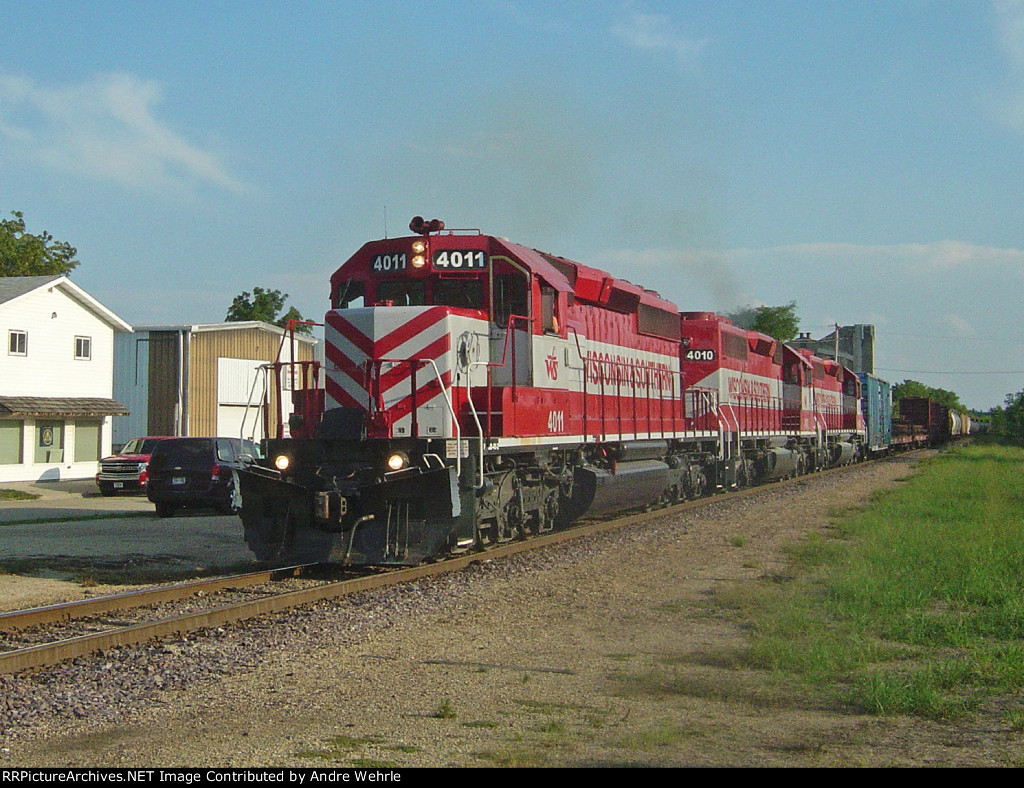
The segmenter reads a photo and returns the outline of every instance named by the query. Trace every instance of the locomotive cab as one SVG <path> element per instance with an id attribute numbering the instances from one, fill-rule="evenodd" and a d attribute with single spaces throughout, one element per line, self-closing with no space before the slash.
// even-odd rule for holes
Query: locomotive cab
<path id="1" fill-rule="evenodd" d="M 458 440 L 464 432 L 475 430 L 478 418 L 488 418 L 492 432 L 511 411 L 503 406 L 501 389 L 531 388 L 551 362 L 539 358 L 535 337 L 544 337 L 566 346 L 566 315 L 573 293 L 561 274 L 538 253 L 472 230 L 368 242 L 332 276 L 332 309 L 326 316 L 328 357 L 326 410 L 341 409 L 349 416 L 331 415 L 324 422 L 358 425 L 361 411 L 366 423 L 361 435 L 371 438 L 416 438 Z"/>

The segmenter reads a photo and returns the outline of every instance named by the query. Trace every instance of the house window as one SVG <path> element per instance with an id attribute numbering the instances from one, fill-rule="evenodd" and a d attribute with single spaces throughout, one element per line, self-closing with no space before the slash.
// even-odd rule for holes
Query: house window
<path id="1" fill-rule="evenodd" d="M 98 461 L 101 457 L 101 432 L 102 422 L 94 420 L 75 420 L 74 449 L 74 462 L 79 463 L 83 462 Z"/>
<path id="2" fill-rule="evenodd" d="M 62 421 L 36 421 L 35 427 L 36 439 L 34 458 L 35 463 L 46 464 L 59 463 L 63 461 L 63 430 L 64 426 Z"/>
<path id="3" fill-rule="evenodd" d="M 23 421 L 0 420 L 0 465 L 22 464 L 22 447 Z"/>
<path id="4" fill-rule="evenodd" d="M 75 336 L 75 360 L 87 360 L 91 359 L 91 337 Z"/>
<path id="5" fill-rule="evenodd" d="M 9 355 L 27 355 L 27 333 L 23 331 L 11 330 L 9 333 Z"/>

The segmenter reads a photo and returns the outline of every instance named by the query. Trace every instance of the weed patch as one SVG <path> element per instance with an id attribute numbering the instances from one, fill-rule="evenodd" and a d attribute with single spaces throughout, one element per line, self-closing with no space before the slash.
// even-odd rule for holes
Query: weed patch
<path id="1" fill-rule="evenodd" d="M 453 719 L 457 717 L 457 714 L 451 701 L 446 698 L 441 703 L 432 716 L 438 719 Z"/>
<path id="2" fill-rule="evenodd" d="M 694 729 L 673 724 L 663 723 L 640 731 L 627 737 L 614 741 L 613 746 L 631 750 L 652 751 L 662 748 L 678 747 L 685 742 L 701 737 L 703 733 Z"/>

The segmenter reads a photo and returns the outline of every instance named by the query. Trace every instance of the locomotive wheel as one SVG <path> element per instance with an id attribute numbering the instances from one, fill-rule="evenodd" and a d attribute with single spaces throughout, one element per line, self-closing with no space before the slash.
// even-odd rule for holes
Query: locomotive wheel
<path id="1" fill-rule="evenodd" d="M 689 483 L 686 490 L 686 498 L 691 499 L 697 499 L 708 495 L 708 477 L 699 466 L 692 466 L 688 474 Z"/>
<path id="2" fill-rule="evenodd" d="M 520 537 L 523 531 L 522 521 L 523 517 L 521 509 L 517 503 L 511 503 L 506 508 L 504 518 L 498 518 L 494 532 L 495 536 L 494 543 L 500 543 L 507 542 Z"/>

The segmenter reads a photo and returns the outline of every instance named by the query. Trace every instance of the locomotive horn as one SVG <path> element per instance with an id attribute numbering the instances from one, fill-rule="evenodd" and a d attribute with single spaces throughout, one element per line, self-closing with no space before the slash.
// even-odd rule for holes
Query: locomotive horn
<path id="1" fill-rule="evenodd" d="M 443 221 L 437 219 L 433 219 L 428 222 L 421 216 L 414 216 L 409 225 L 411 231 L 418 234 L 427 235 L 432 232 L 438 232 L 444 229 L 445 225 Z"/>

